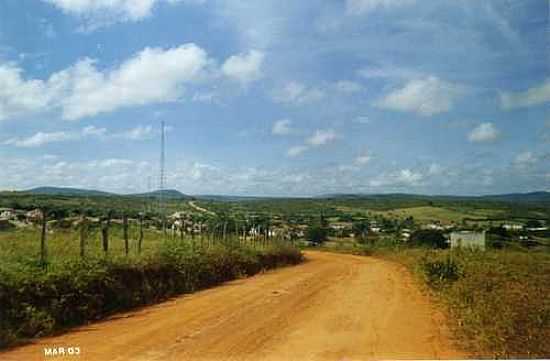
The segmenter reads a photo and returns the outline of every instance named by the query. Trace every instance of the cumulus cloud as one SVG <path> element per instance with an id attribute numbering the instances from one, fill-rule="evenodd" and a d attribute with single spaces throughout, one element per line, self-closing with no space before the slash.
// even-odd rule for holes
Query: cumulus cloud
<path id="1" fill-rule="evenodd" d="M 84 23 L 82 30 L 91 31 L 101 27 L 115 23 L 130 21 L 134 22 L 142 20 L 151 15 L 155 6 L 161 3 L 173 4 L 180 3 L 192 4 L 194 5 L 203 4 L 206 0 L 41 0 L 47 3 L 51 4 L 67 14 L 79 17 Z"/>
<path id="2" fill-rule="evenodd" d="M 410 5 L 415 3 L 415 0 L 346 0 L 346 9 L 348 14 L 353 15 L 360 15 L 369 13 L 378 9 L 388 9 L 392 8 L 405 6 Z"/>
<path id="3" fill-rule="evenodd" d="M 246 53 L 234 55 L 227 59 L 222 66 L 222 72 L 228 77 L 238 81 L 243 84 L 247 84 L 262 77 L 261 67 L 265 56 L 263 52 L 255 50 L 252 50 Z"/>
<path id="4" fill-rule="evenodd" d="M 0 64 L 0 120 L 2 120 L 27 114 L 50 109 L 52 105 L 52 101 L 56 93 L 61 86 L 60 82 L 58 77 L 53 76 L 47 81 L 37 80 L 33 79 L 29 80 L 24 79 L 22 75 L 22 70 L 13 64 Z"/>
<path id="5" fill-rule="evenodd" d="M 92 60 L 86 59 L 79 62 L 70 69 L 56 75 L 66 79 L 69 96 L 62 100 L 63 118 L 71 120 L 91 116 L 121 108 L 132 106 L 176 101 L 183 93 L 184 84 L 198 81 L 209 62 L 206 52 L 194 44 L 187 44 L 178 47 L 165 50 L 158 48 L 146 48 L 132 58 L 123 63 L 119 68 L 106 72 L 101 72 L 96 69 Z"/>
<path id="6" fill-rule="evenodd" d="M 87 58 L 81 60 L 71 67 L 51 75 L 48 80 L 32 79 L 24 79 L 21 74 L 22 70 L 12 65 L 0 65 L 0 120 L 42 112 L 54 109 L 61 109 L 63 119 L 74 120 L 128 107 L 177 101 L 183 96 L 184 86 L 195 84 L 209 76 L 212 62 L 204 50 L 194 44 L 185 44 L 178 47 L 168 49 L 154 48 L 146 48 L 124 62 L 117 68 L 102 71 L 97 69 L 95 60 Z"/>
<path id="7" fill-rule="evenodd" d="M 291 125 L 291 120 L 287 119 L 282 119 L 277 121 L 273 124 L 272 131 L 271 131 L 273 135 L 286 135 L 291 134 L 292 130 Z"/>
<path id="8" fill-rule="evenodd" d="M 550 102 L 550 78 L 545 80 L 542 84 L 533 87 L 523 92 L 511 93 L 505 92 L 501 92 L 500 95 L 501 107 L 506 110 L 528 107 Z"/>
<path id="9" fill-rule="evenodd" d="M 390 93 L 375 103 L 375 106 L 385 109 L 407 112 L 413 112 L 423 116 L 430 116 L 450 111 L 458 97 L 463 93 L 461 86 L 444 81 L 434 76 L 430 76 L 425 78 L 412 80 L 406 83 L 405 86 Z"/>
<path id="10" fill-rule="evenodd" d="M 294 146 L 288 149 L 287 154 L 290 157 L 296 157 L 302 154 L 308 150 L 308 147 L 304 145 L 297 145 L 299 146 Z"/>
<path id="11" fill-rule="evenodd" d="M 338 138 L 338 134 L 332 129 L 317 129 L 311 136 L 306 139 L 306 144 L 313 146 L 319 146 L 327 144 L 332 142 Z"/>
<path id="12" fill-rule="evenodd" d="M 312 148 L 316 147 L 320 147 L 328 144 L 338 139 L 339 135 L 332 129 L 316 129 L 312 135 L 308 137 L 304 140 L 304 144 L 299 145 L 289 148 L 287 152 L 287 156 L 291 157 L 295 157 L 300 155 Z"/>
<path id="13" fill-rule="evenodd" d="M 323 91 L 317 88 L 313 87 L 309 87 L 299 82 L 292 81 L 285 84 L 282 88 L 275 91 L 273 95 L 273 99 L 277 102 L 282 103 L 292 104 L 296 105 L 308 103 L 312 103 L 323 99 L 325 95 Z"/>
<path id="14" fill-rule="evenodd" d="M 493 123 L 489 122 L 480 124 L 472 130 L 468 136 L 469 141 L 474 143 L 493 142 L 499 137 L 500 133 Z"/>
<path id="15" fill-rule="evenodd" d="M 364 151 L 364 152 L 360 154 L 355 158 L 354 163 L 359 166 L 363 166 L 369 163 L 372 159 L 372 155 L 368 151 Z"/>

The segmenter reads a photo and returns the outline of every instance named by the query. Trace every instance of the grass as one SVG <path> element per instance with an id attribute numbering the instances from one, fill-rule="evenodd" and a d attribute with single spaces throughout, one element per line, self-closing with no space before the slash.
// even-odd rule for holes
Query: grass
<path id="1" fill-rule="evenodd" d="M 438 300 L 447 306 L 449 313 L 456 322 L 452 325 L 465 347 L 477 357 L 502 358 L 549 358 L 550 352 L 550 298 L 546 296 L 550 293 L 550 255 L 546 253 L 535 253 L 504 251 L 470 252 L 431 251 L 415 249 L 407 249 L 399 252 L 392 251 L 381 252 L 382 256 L 405 264 L 411 268 L 429 287 Z"/>
<path id="2" fill-rule="evenodd" d="M 302 262 L 302 253 L 289 244 L 275 241 L 259 244 L 231 239 L 216 242 L 197 239 L 162 238 L 162 233 L 148 230 L 144 242 L 144 252 L 137 254 L 134 241 L 130 254 L 126 257 L 120 231 L 114 227 L 111 236 L 111 247 L 108 255 L 102 254 L 99 238 L 94 236 L 89 238 L 86 257 L 81 260 L 76 233 L 69 231 L 57 231 L 48 235 L 48 268 L 42 268 L 38 261 L 39 243 L 37 230 L 29 229 L 0 233 L 0 348 L 15 344 L 30 338 L 48 335 L 63 329 L 99 319 L 116 312 L 161 301 L 172 296 L 212 286 L 232 279 L 255 274 L 262 270 Z"/>

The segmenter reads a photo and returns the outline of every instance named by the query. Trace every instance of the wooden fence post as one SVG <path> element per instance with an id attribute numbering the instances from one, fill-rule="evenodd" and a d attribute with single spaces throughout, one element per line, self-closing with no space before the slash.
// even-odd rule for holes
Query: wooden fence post
<path id="1" fill-rule="evenodd" d="M 87 232 L 87 220 L 86 216 L 83 214 L 81 215 L 80 224 L 80 256 L 82 259 L 85 258 L 85 247 Z"/>
<path id="2" fill-rule="evenodd" d="M 102 220 L 101 227 L 102 238 L 103 248 L 104 253 L 107 254 L 109 250 L 109 230 L 111 219 L 111 213 L 109 213 L 106 218 L 106 219 Z"/>
<path id="3" fill-rule="evenodd" d="M 128 256 L 129 252 L 129 248 L 128 229 L 128 217 L 126 213 L 123 216 L 123 237 L 125 244 L 125 255 Z"/>
<path id="4" fill-rule="evenodd" d="M 46 268 L 47 262 L 47 254 L 46 241 L 47 219 L 47 211 L 44 207 L 43 209 L 41 209 L 42 216 L 41 233 L 41 244 L 40 261 L 42 268 Z"/>
<path id="5" fill-rule="evenodd" d="M 142 244 L 144 236 L 143 225 L 143 214 L 140 214 L 139 217 L 140 230 L 139 231 L 138 249 L 138 253 L 141 254 L 142 248 Z"/>

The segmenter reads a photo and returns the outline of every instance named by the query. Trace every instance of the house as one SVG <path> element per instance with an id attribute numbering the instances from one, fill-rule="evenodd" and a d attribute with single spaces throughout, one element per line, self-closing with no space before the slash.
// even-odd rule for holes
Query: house
<path id="1" fill-rule="evenodd" d="M 465 248 L 472 249 L 485 250 L 486 246 L 486 236 L 485 231 L 481 232 L 469 231 L 456 231 L 450 233 L 450 244 L 451 248 Z"/>
<path id="2" fill-rule="evenodd" d="M 33 209 L 35 210 L 28 211 L 25 215 L 28 222 L 39 222 L 42 220 L 43 214 L 42 216 L 42 211 L 39 209 Z"/>
<path id="3" fill-rule="evenodd" d="M 508 231 L 519 231 L 523 229 L 523 225 L 515 224 L 503 224 L 502 227 Z"/>
<path id="4" fill-rule="evenodd" d="M 0 208 L 0 219 L 5 220 L 12 220 L 16 218 L 17 216 L 16 212 L 14 209 L 8 208 Z"/>

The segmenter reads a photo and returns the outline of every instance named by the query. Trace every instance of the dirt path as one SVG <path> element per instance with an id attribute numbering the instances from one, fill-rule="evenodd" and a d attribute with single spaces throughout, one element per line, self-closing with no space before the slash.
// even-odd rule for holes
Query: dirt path
<path id="1" fill-rule="evenodd" d="M 191 207 L 200 212 L 201 212 L 214 216 L 216 216 L 216 213 L 213 212 L 201 207 L 197 205 L 192 201 L 189 201 L 188 203 L 190 207 Z"/>
<path id="2" fill-rule="evenodd" d="M 307 252 L 308 261 L 301 265 L 273 271 L 247 279 L 236 280 L 219 287 L 180 297 L 156 306 L 121 315 L 105 321 L 82 327 L 62 336 L 41 339 L 37 343 L 0 354 L 0 361 L 18 361 L 76 359 L 76 357 L 44 357 L 44 347 L 61 347 L 78 346 L 81 350 L 80 360 L 120 361 L 181 360 L 351 360 L 413 358 L 465 358 L 452 345 L 440 315 L 414 285 L 409 275 L 400 266 L 378 259 L 317 252 Z"/>

